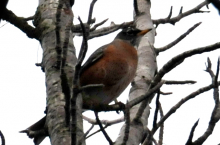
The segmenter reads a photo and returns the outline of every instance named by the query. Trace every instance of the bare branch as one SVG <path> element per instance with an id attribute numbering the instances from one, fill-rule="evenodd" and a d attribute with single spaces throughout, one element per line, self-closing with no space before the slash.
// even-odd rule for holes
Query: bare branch
<path id="1" fill-rule="evenodd" d="M 180 16 L 182 13 L 183 7 L 182 5 L 179 13 Z"/>
<path id="2" fill-rule="evenodd" d="M 71 29 L 72 32 L 74 33 L 82 33 L 82 31 L 81 24 L 75 24 L 77 25 L 73 25 Z M 96 21 L 95 17 L 94 19 L 91 19 L 90 23 L 92 24 L 96 22 Z M 83 23 L 85 27 L 87 25 L 89 25 L 87 23 Z M 82 35 L 83 34 L 79 35 L 82 36 Z M 77 35 L 78 34 L 76 34 L 76 35 Z"/>
<path id="3" fill-rule="evenodd" d="M 159 135 L 159 139 L 158 143 L 159 145 L 163 145 L 163 141 L 164 127 L 164 123 L 162 123 L 160 128 Z M 164 115 L 161 103 L 160 102 L 159 100 L 159 108 L 160 114 L 160 118 L 163 118 L 164 116 Z"/>
<path id="4" fill-rule="evenodd" d="M 158 91 L 156 99 L 156 107 L 154 115 L 153 126 L 154 127 L 156 127 L 157 122 L 157 118 L 159 109 L 159 102 L 160 94 Z"/>
<path id="5" fill-rule="evenodd" d="M 192 145 L 192 141 L 194 133 L 195 130 L 198 124 L 199 120 L 197 120 L 195 124 L 193 126 L 190 133 L 188 140 L 185 145 Z"/>
<path id="6" fill-rule="evenodd" d="M 92 125 L 84 135 L 85 139 L 86 137 L 90 132 L 93 128 L 94 126 L 94 124 L 92 124 Z"/>
<path id="7" fill-rule="evenodd" d="M 146 99 L 149 99 L 149 95 L 150 96 L 156 92 L 164 83 L 166 81 L 161 81 L 161 82 L 156 85 L 156 86 L 149 90 L 146 94 L 141 96 L 137 98 L 132 100 L 132 101 L 129 102 L 129 104 L 132 108 L 135 104 L 136 105 Z"/>
<path id="8" fill-rule="evenodd" d="M 96 30 L 96 28 L 104 24 L 108 19 L 109 18 L 106 19 L 101 22 L 94 25 L 90 30 L 91 33 L 93 31 Z"/>
<path id="9" fill-rule="evenodd" d="M 202 23 L 200 22 L 196 24 L 192 27 L 186 32 L 176 39 L 176 40 L 165 46 L 160 48 L 155 48 L 157 54 L 159 54 L 161 52 L 165 51 L 174 46 L 183 39 L 189 34 L 197 27 Z"/>
<path id="10" fill-rule="evenodd" d="M 211 62 L 209 58 L 208 56 L 207 60 L 207 64 L 205 72 L 206 70 L 210 75 L 212 79 L 212 83 L 213 81 L 215 76 L 214 73 L 211 68 L 212 66 Z"/>
<path id="11" fill-rule="evenodd" d="M 100 121 L 102 124 L 110 126 L 116 124 L 120 123 L 124 121 L 124 117 L 119 118 L 114 120 L 100 120 Z M 94 119 L 89 118 L 85 116 L 83 116 L 83 119 L 94 125 L 97 125 L 97 121 Z"/>
<path id="12" fill-rule="evenodd" d="M 94 31 L 90 33 L 88 40 L 89 39 L 94 39 L 92 38 L 103 36 L 109 34 L 118 30 L 124 27 L 126 27 L 132 24 L 133 24 L 133 20 L 132 22 L 128 22 L 120 24 L 115 24 L 108 27 L 104 27 Z"/>
<path id="13" fill-rule="evenodd" d="M 5 138 L 2 132 L 0 130 L 0 136 L 2 144 L 3 145 L 5 145 Z"/>
<path id="14" fill-rule="evenodd" d="M 93 0 L 91 4 L 90 5 L 89 13 L 88 18 L 87 24 L 90 25 L 91 23 L 92 16 L 94 5 L 97 0 Z"/>
<path id="15" fill-rule="evenodd" d="M 187 51 L 174 57 L 163 66 L 158 72 L 154 79 L 155 83 L 159 82 L 163 76 L 174 68 L 178 65 L 182 63 L 186 58 L 194 55 L 203 53 L 205 52 L 209 52 L 214 50 L 220 48 L 220 42 L 213 44 L 208 46 L 202 47 L 195 49 Z"/>
<path id="16" fill-rule="evenodd" d="M 35 28 L 31 26 L 26 22 L 25 18 L 19 17 L 15 15 L 12 11 L 6 9 L 5 11 L 4 20 L 8 21 L 10 23 L 21 30 L 22 31 L 30 38 L 33 38 L 39 40 L 40 34 L 41 36 L 41 32 L 38 28 L 38 30 Z"/>
<path id="17" fill-rule="evenodd" d="M 86 137 L 86 139 L 87 139 L 92 136 L 96 134 L 102 130 L 100 129 L 91 134 Z M 105 130 L 108 126 L 109 128 L 109 125 L 105 125 L 104 128 Z"/>
<path id="18" fill-rule="evenodd" d="M 170 80 L 166 80 L 165 83 L 167 85 L 173 85 L 177 84 L 175 85 L 188 84 L 194 84 L 198 82 L 190 80 L 182 81 L 176 81 Z"/>
<path id="19" fill-rule="evenodd" d="M 113 145 L 113 142 L 112 141 L 106 132 L 101 123 L 99 119 L 98 114 L 97 112 L 94 112 L 96 117 L 97 122 L 99 126 L 105 137 L 109 143 L 111 145 Z"/>
<path id="20" fill-rule="evenodd" d="M 152 20 L 155 25 L 158 26 L 160 24 L 164 24 L 169 23 L 175 25 L 175 23 L 179 21 L 183 18 L 189 15 L 196 13 L 203 13 L 204 11 L 199 10 L 204 6 L 205 6 L 211 2 L 203 1 L 205 2 L 203 2 L 194 8 L 190 10 L 183 13 L 181 13 L 177 16 L 170 19 L 168 18 L 164 19 Z"/>
<path id="21" fill-rule="evenodd" d="M 212 84 L 211 85 L 201 88 L 194 92 L 182 99 L 174 106 L 170 109 L 164 117 L 162 117 L 155 127 L 153 127 L 151 131 L 151 135 L 146 138 L 143 144 L 144 145 L 148 145 L 150 142 L 154 134 L 157 130 L 166 120 L 167 119 L 174 113 L 175 113 L 177 109 L 181 107 L 184 103 L 193 98 L 194 98 L 200 94 L 205 92 L 208 91 L 214 87 Z M 218 85 L 220 85 L 220 82 L 218 82 Z M 199 143 L 198 145 L 200 145 Z"/>
<path id="22" fill-rule="evenodd" d="M 176 105 L 171 108 L 163 118 L 160 118 L 162 119 L 158 122 L 156 127 L 152 129 L 152 134 L 154 134 L 159 127 L 160 127 L 163 122 L 165 122 L 166 119 L 171 115 L 176 112 L 177 109 L 181 107 L 184 103 L 193 98 L 197 96 L 202 93 L 206 92 L 213 88 L 213 87 L 212 83 L 211 85 L 201 88 L 187 96 L 179 101 Z M 220 82 L 218 82 L 218 86 L 220 83 Z"/>
<path id="23" fill-rule="evenodd" d="M 170 20 L 171 16 L 172 16 L 172 12 L 173 6 L 171 6 L 169 14 L 167 18 L 163 19 L 156 20 L 152 20 L 153 22 L 156 26 L 156 29 L 161 22 L 162 24 L 165 23 Z"/>
<path id="24" fill-rule="evenodd" d="M 220 118 L 220 114 L 219 110 L 220 106 L 219 99 L 219 90 L 218 88 L 219 82 L 217 83 L 213 81 L 212 80 L 212 84 L 214 87 L 214 94 L 213 92 L 215 104 L 211 117 L 211 119 L 210 119 L 208 127 L 204 134 L 195 141 L 194 140 L 193 145 L 199 145 L 203 144 L 203 143 L 212 133 L 216 124 L 219 120 Z M 214 78 L 219 76 L 217 76 L 219 72 L 218 73 L 219 69 L 219 60 L 218 60 L 216 76 L 214 76 Z M 209 63 L 209 62 L 211 67 L 211 61 L 208 58 Z M 208 72 L 211 73 L 211 71 Z"/>
<path id="25" fill-rule="evenodd" d="M 171 92 L 164 92 L 160 91 L 160 94 L 163 95 L 169 95 L 173 93 Z"/>

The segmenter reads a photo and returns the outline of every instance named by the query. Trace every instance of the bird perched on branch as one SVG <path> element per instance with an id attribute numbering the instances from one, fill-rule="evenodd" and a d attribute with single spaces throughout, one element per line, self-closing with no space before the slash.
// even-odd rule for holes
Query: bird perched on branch
<path id="1" fill-rule="evenodd" d="M 97 49 L 89 58 L 82 67 L 80 71 L 80 78 L 79 76 L 80 85 L 83 89 L 82 93 L 83 99 L 83 106 L 98 105 L 106 105 L 108 104 L 119 96 L 129 84 L 132 80 L 134 78 L 137 67 L 138 59 L 137 52 L 134 46 L 135 40 L 140 36 L 142 36 L 152 29 L 140 30 L 133 27 L 126 27 L 118 34 L 112 42 Z M 37 145 L 46 137 L 45 135 L 33 136 L 29 135 L 32 131 L 36 131 L 43 130 L 46 119 L 46 116 L 36 123 L 21 132 L 26 133 L 29 137 L 34 138 L 35 145 Z"/>
<path id="2" fill-rule="evenodd" d="M 8 1 L 9 0 L 0 0 L 0 22 L 5 12 Z"/>
<path id="3" fill-rule="evenodd" d="M 134 46 L 135 41 L 138 37 L 144 35 L 152 29 L 142 30 L 137 29 L 134 27 L 127 27 L 122 30 L 115 38 L 112 42 L 99 48 L 93 53 L 82 67 L 80 75 L 80 85 L 83 86 L 90 85 L 90 87 L 86 87 L 82 93 L 83 95 L 83 102 L 84 106 L 89 105 L 109 104 L 111 102 L 115 99 L 122 93 L 132 80 L 134 78 L 137 66 L 138 60 L 137 52 Z M 104 86 L 92 86 L 92 84 L 96 85 L 101 84 Z"/>

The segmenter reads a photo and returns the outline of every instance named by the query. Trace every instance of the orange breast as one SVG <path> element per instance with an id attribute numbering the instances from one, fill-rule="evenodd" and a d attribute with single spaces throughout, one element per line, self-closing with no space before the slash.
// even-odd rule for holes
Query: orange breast
<path id="1" fill-rule="evenodd" d="M 107 46 L 104 50 L 104 54 L 102 58 L 101 58 L 91 66 L 82 72 L 81 76 L 80 77 L 80 82 L 81 86 L 83 86 L 91 84 L 102 84 L 105 86 L 102 88 L 91 88 L 87 90 L 85 90 L 84 95 L 87 96 L 83 98 L 85 103 L 89 102 L 108 104 L 120 95 L 132 80 L 134 77 L 136 71 L 138 58 L 137 57 L 137 52 L 135 48 L 128 43 L 125 42 L 120 40 L 115 40 Z"/>

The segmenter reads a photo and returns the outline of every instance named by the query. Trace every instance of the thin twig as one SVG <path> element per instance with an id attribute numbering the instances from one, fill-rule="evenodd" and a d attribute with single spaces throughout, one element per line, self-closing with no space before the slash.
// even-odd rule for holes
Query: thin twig
<path id="1" fill-rule="evenodd" d="M 91 134 L 86 137 L 86 139 L 87 139 L 92 136 L 100 132 L 102 130 L 100 129 Z M 109 128 L 109 125 L 105 125 L 104 128 L 105 130 L 108 126 Z"/>
<path id="2" fill-rule="evenodd" d="M 0 134 L 2 145 L 5 145 L 5 138 L 2 132 L 0 130 Z"/>
<path id="3" fill-rule="evenodd" d="M 152 137 L 159 127 L 161 127 L 161 126 L 172 114 L 176 112 L 177 109 L 181 107 L 184 103 L 193 98 L 199 95 L 200 94 L 205 92 L 208 91 L 214 87 L 212 84 L 211 85 L 201 88 L 194 92 L 182 99 L 168 111 L 166 115 L 160 119 L 161 120 L 157 123 L 156 127 L 153 127 L 151 131 L 151 136 L 150 136 L 147 138 L 145 140 L 143 144 L 144 145 L 148 145 L 150 140 L 151 140 Z M 220 82 L 218 82 L 218 85 L 220 85 Z"/>
<path id="4" fill-rule="evenodd" d="M 153 22 L 156 26 L 156 29 L 160 23 L 164 23 L 170 20 L 171 16 L 172 16 L 172 12 L 173 6 L 171 6 L 169 14 L 167 17 L 168 18 L 156 20 L 153 20 Z"/>
<path id="5" fill-rule="evenodd" d="M 90 30 L 91 33 L 93 31 L 96 30 L 96 28 L 102 25 L 107 21 L 108 21 L 108 18 L 104 20 L 99 23 L 95 24 Z"/>
<path id="6" fill-rule="evenodd" d="M 176 81 L 170 80 L 166 80 L 165 83 L 167 85 L 176 85 L 189 84 L 194 84 L 198 82 L 190 80 L 182 81 Z"/>
<path id="7" fill-rule="evenodd" d="M 160 128 L 159 135 L 159 139 L 158 143 L 159 145 L 163 145 L 163 140 L 164 128 L 164 124 L 162 124 Z M 161 103 L 160 102 L 159 100 L 159 108 L 160 114 L 160 118 L 164 117 L 164 115 Z"/>
<path id="8" fill-rule="evenodd" d="M 171 92 L 164 92 L 160 91 L 160 94 L 163 95 L 171 95 L 173 93 Z"/>
<path id="9" fill-rule="evenodd" d="M 165 46 L 160 48 L 155 48 L 157 54 L 159 54 L 161 52 L 165 51 L 174 46 L 183 39 L 189 34 L 202 23 L 200 22 L 194 25 L 194 26 L 187 30 L 187 32 L 186 32 L 179 37 L 177 39 Z"/>
<path id="10" fill-rule="evenodd" d="M 183 18 L 189 15 L 196 13 L 203 13 L 207 11 L 201 11 L 200 9 L 204 6 L 205 6 L 211 2 L 205 1 L 203 2 L 194 8 L 190 10 L 183 13 L 181 13 L 177 16 L 169 19 L 169 18 L 155 20 L 151 20 L 153 21 L 153 25 L 154 23 L 157 27 L 159 24 L 164 24 L 169 23 L 175 25 L 175 23 L 179 21 Z"/>
<path id="11" fill-rule="evenodd" d="M 207 129 L 204 133 L 203 135 L 193 142 L 193 145 L 200 145 L 204 143 L 207 138 L 211 135 L 217 122 L 218 122 L 220 118 L 219 111 L 220 106 L 219 99 L 219 90 L 218 85 L 219 87 L 219 82 L 217 83 L 216 84 L 213 80 L 212 84 L 214 87 L 214 93 L 213 93 L 215 104 L 214 108 L 212 112 L 211 118 L 209 122 L 209 124 Z M 217 75 L 219 74 L 219 69 L 217 69 L 216 76 L 213 76 L 215 77 L 213 78 L 218 77 Z M 219 66 L 219 60 L 217 66 L 218 68 Z M 211 72 L 210 70 L 209 74 Z M 210 63 L 211 65 L 211 60 Z"/>
<path id="12" fill-rule="evenodd" d="M 159 102 L 160 94 L 158 91 L 156 99 L 156 107 L 154 115 L 153 126 L 154 127 L 155 127 L 157 123 L 157 119 L 159 108 Z"/>
<path id="13" fill-rule="evenodd" d="M 118 30 L 124 27 L 125 27 L 129 26 L 133 24 L 133 21 L 124 23 L 120 24 L 117 24 L 111 25 L 108 27 L 104 27 L 96 30 L 90 33 L 88 40 L 89 39 L 94 39 L 92 38 L 103 36 L 109 34 Z"/>
<path id="14" fill-rule="evenodd" d="M 194 132 L 198 124 L 199 120 L 199 118 L 196 122 L 195 124 L 194 122 L 193 128 L 192 126 L 191 131 L 188 139 L 185 145 L 192 145 L 192 141 L 194 134 Z"/>
<path id="15" fill-rule="evenodd" d="M 164 123 L 169 116 L 176 112 L 177 109 L 181 107 L 184 103 L 193 98 L 197 96 L 202 93 L 206 92 L 213 88 L 213 87 L 212 83 L 211 85 L 201 88 L 194 92 L 182 99 L 168 111 L 166 115 L 158 122 L 156 127 L 152 129 L 152 133 L 154 134 L 159 127 L 160 127 L 162 123 Z M 218 86 L 220 83 L 220 82 L 218 82 Z"/>
<path id="16" fill-rule="evenodd" d="M 90 5 L 89 13 L 88 18 L 87 24 L 90 25 L 91 23 L 92 16 L 94 5 L 97 0 L 93 0 L 91 4 Z"/>
<path id="17" fill-rule="evenodd" d="M 154 79 L 155 83 L 159 82 L 163 76 L 174 68 L 178 65 L 182 63 L 184 60 L 185 59 L 189 57 L 194 55 L 199 54 L 206 52 L 209 52 L 217 49 L 220 48 L 220 42 L 213 44 L 208 46 L 202 47 L 195 49 L 187 51 L 178 55 L 174 57 L 170 60 L 159 70 Z"/>
<path id="18" fill-rule="evenodd" d="M 103 127 L 100 121 L 98 116 L 98 112 L 94 112 L 94 113 L 96 117 L 97 122 L 99 126 L 105 137 L 109 143 L 111 145 L 113 145 L 113 142 L 112 141 Z"/>
<path id="19" fill-rule="evenodd" d="M 94 124 L 92 124 L 92 125 L 87 131 L 84 135 L 85 139 L 86 137 L 94 127 Z"/>
<path id="20" fill-rule="evenodd" d="M 129 103 L 130 107 L 134 107 L 132 106 L 136 105 L 146 99 L 157 91 L 158 91 L 159 88 L 163 85 L 165 81 L 161 81 L 161 82 L 156 85 L 156 86 L 152 88 L 145 94 L 137 98 L 130 101 Z"/>

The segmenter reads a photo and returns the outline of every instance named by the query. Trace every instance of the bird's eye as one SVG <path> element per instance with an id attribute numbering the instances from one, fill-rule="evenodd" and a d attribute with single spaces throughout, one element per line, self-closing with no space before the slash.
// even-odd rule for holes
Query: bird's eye
<path id="1" fill-rule="evenodd" d="M 128 29 L 126 33 L 129 35 L 134 35 L 134 29 L 133 31 L 130 27 L 130 29 Z"/>

